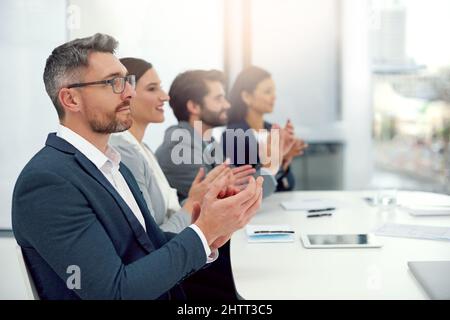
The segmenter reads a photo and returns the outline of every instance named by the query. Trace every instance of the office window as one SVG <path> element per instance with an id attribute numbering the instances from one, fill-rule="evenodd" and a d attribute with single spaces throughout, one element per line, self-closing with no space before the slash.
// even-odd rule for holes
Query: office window
<path id="1" fill-rule="evenodd" d="M 386 184 L 404 189 L 423 190 L 450 193 L 450 44 L 443 36 L 450 27 L 450 2 L 445 0 L 433 0 L 425 2 L 418 0 L 390 1 L 374 1 L 372 3 L 372 25 L 371 29 L 372 43 L 373 85 L 375 164 L 374 184 L 382 186 Z"/>

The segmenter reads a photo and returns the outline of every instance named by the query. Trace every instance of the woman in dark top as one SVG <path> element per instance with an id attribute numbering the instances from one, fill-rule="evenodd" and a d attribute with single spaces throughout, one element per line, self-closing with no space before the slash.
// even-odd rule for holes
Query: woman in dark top
<path id="1" fill-rule="evenodd" d="M 235 165 L 251 164 L 257 167 L 263 167 L 274 176 L 278 183 L 276 191 L 290 191 L 294 189 L 295 180 L 289 166 L 295 156 L 303 154 L 303 150 L 307 147 L 303 140 L 294 137 L 294 126 L 288 120 L 284 128 L 276 124 L 272 124 L 264 120 L 264 114 L 272 112 L 276 98 L 274 81 L 268 72 L 258 67 L 252 66 L 242 71 L 238 76 L 229 94 L 229 99 L 231 107 L 228 111 L 228 124 L 227 129 L 222 136 L 225 155 L 231 159 Z M 269 131 L 273 129 L 279 129 L 279 157 L 270 156 L 270 161 L 263 161 L 264 154 L 274 154 L 274 152 L 263 152 L 261 141 L 267 141 L 266 137 L 258 140 L 259 131 L 264 129 Z M 265 146 L 271 146 L 270 141 Z"/>

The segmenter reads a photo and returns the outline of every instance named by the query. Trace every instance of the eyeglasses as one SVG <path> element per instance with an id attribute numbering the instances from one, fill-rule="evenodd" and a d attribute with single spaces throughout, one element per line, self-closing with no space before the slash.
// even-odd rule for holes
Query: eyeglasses
<path id="1" fill-rule="evenodd" d="M 134 90 L 136 84 L 135 75 L 128 75 L 124 77 L 117 77 L 107 80 L 97 81 L 93 82 L 79 83 L 72 84 L 66 87 L 68 88 L 72 88 L 88 86 L 93 85 L 98 85 L 102 84 L 107 85 L 111 85 L 112 87 L 113 92 L 117 94 L 121 94 L 125 89 L 125 85 L 127 81 L 131 86 Z"/>

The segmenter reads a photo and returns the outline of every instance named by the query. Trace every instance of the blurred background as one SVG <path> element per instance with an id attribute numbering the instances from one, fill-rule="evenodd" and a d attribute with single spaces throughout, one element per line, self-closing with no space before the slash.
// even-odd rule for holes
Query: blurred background
<path id="1" fill-rule="evenodd" d="M 102 32 L 114 36 L 120 43 L 117 55 L 143 58 L 153 63 L 167 91 L 177 73 L 196 68 L 224 70 L 230 84 L 242 68 L 253 63 L 271 72 L 277 86 L 277 103 L 268 120 L 284 124 L 289 117 L 296 127 L 296 133 L 311 145 L 306 154 L 293 162 L 293 168 L 299 190 L 350 190 L 388 188 L 429 191 L 450 194 L 450 42 L 445 40 L 450 28 L 450 0 L 175 0 L 1 0 L 0 5 L 0 65 L 3 75 L 0 79 L 0 107 L 3 115 L 0 136 L 0 228 L 10 229 L 11 196 L 16 178 L 25 164 L 44 144 L 47 134 L 57 128 L 57 115 L 45 91 L 42 76 L 46 58 L 55 47 L 69 40 Z M 151 126 L 144 140 L 154 149 L 160 145 L 165 129 L 177 121 L 167 105 L 165 123 Z"/>

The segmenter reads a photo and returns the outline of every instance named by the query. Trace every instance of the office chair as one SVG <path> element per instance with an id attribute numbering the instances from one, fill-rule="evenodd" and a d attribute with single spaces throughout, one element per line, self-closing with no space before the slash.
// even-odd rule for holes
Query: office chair
<path id="1" fill-rule="evenodd" d="M 18 260 L 25 286 L 27 295 L 29 300 L 40 300 L 39 296 L 35 287 L 34 282 L 26 264 L 21 247 L 18 244 L 16 247 Z"/>

